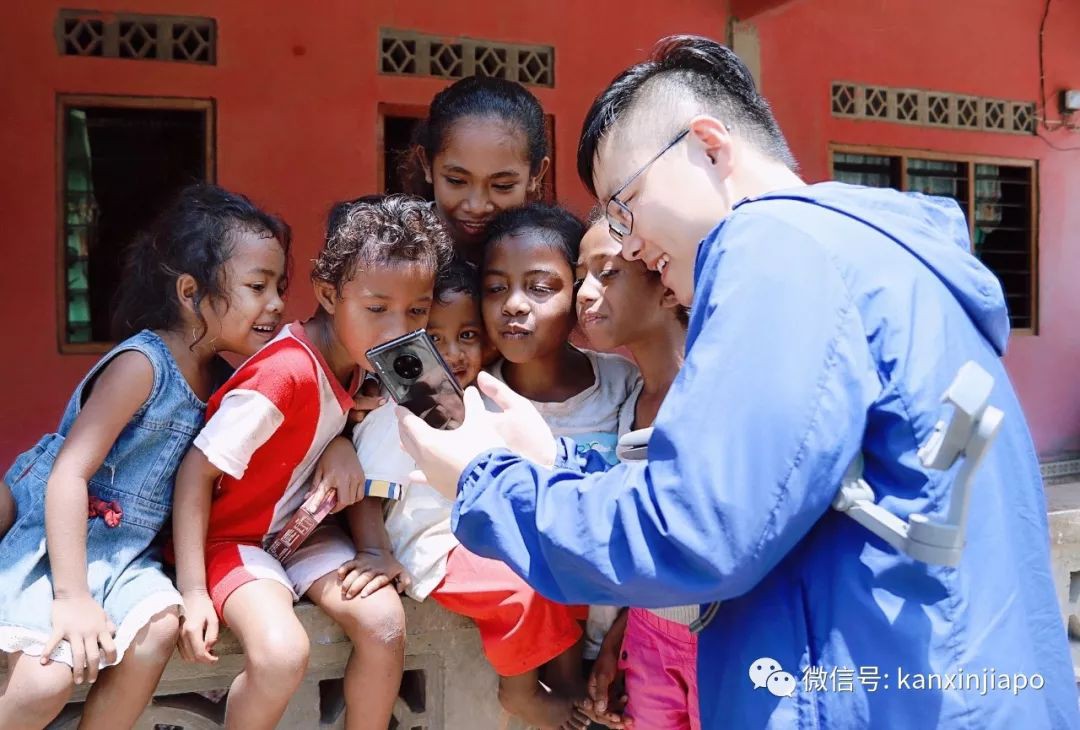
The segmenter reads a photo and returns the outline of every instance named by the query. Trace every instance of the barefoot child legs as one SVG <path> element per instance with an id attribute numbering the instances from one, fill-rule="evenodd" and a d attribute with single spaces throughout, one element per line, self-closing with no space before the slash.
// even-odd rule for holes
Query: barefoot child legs
<path id="1" fill-rule="evenodd" d="M 327 554 L 344 553 L 344 559 L 336 559 L 338 567 L 314 581 L 305 594 L 329 615 L 348 635 L 354 647 L 345 671 L 346 730 L 382 730 L 390 723 L 394 704 L 400 685 L 404 665 L 405 631 L 404 611 L 393 580 L 396 570 L 382 562 L 386 557 L 396 565 L 388 550 L 384 554 L 360 553 L 343 532 L 338 528 L 332 539 L 336 547 L 326 545 L 330 537 L 316 533 L 314 549 L 321 549 L 322 555 L 314 561 L 303 554 L 312 552 L 307 543 L 299 550 L 297 567 L 309 571 L 312 563 L 325 562 Z M 380 500 L 369 497 L 349 509 L 350 513 L 369 507 L 381 522 Z M 373 592 L 365 592 L 369 585 Z"/>
<path id="2" fill-rule="evenodd" d="M 354 647 L 346 666 L 344 688 L 346 709 L 345 730 L 383 730 L 390 722 L 404 667 L 405 618 L 397 588 L 402 569 L 387 549 L 366 545 L 364 540 L 374 532 L 368 525 L 373 521 L 380 528 L 382 520 L 381 499 L 369 496 L 346 509 L 353 539 L 337 523 L 323 523 L 284 563 L 296 593 L 305 595 L 343 629 Z"/>
<path id="3" fill-rule="evenodd" d="M 226 622 L 236 633 L 244 649 L 245 657 L 244 668 L 232 683 L 228 696 L 225 726 L 237 730 L 273 729 L 284 713 L 291 697 L 302 681 L 307 667 L 310 642 L 293 609 L 294 593 L 276 580 L 255 580 L 240 586 L 225 601 L 222 613 Z"/>
<path id="4" fill-rule="evenodd" d="M 582 632 L 570 608 L 546 601 L 500 563 L 480 558 L 461 548 L 450 529 L 451 503 L 426 484 L 408 482 L 414 463 L 401 448 L 392 405 L 372 411 L 352 436 L 368 480 L 402 488 L 402 497 L 390 505 L 385 526 L 387 544 L 406 571 L 405 592 L 419 602 L 430 596 L 453 612 L 471 618 L 480 629 L 485 655 L 500 676 L 499 698 L 505 709 L 532 724 L 555 728 L 571 717 L 573 700 L 582 690 L 579 655 L 573 656 Z M 458 258 L 440 273 L 426 330 L 462 387 L 471 385 L 481 370 L 484 348 L 478 275 L 475 267 Z M 540 683 L 540 669 L 549 659 L 571 657 L 561 691 L 551 691 Z M 374 534 L 382 525 L 377 523 L 364 528 Z"/>
<path id="5" fill-rule="evenodd" d="M 540 670 L 546 663 L 566 653 L 580 657 L 579 641 L 583 633 L 572 608 L 549 601 L 531 589 L 503 563 L 478 556 L 458 545 L 448 556 L 445 580 L 432 592 L 431 597 L 449 610 L 472 619 L 479 629 L 486 657 L 499 676 L 499 700 L 506 710 L 530 724 L 542 727 L 557 727 L 568 720 L 572 713 L 573 703 L 583 691 L 579 661 L 577 667 L 578 680 L 575 692 L 557 693 L 540 684 Z"/>

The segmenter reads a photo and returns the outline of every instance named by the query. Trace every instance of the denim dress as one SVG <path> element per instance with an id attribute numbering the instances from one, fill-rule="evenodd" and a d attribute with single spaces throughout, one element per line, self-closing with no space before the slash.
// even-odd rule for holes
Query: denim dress
<path id="1" fill-rule="evenodd" d="M 119 504 L 120 522 L 87 512 L 87 576 L 89 591 L 116 627 L 117 663 L 141 628 L 163 610 L 182 604 L 180 595 L 162 569 L 159 535 L 170 515 L 177 468 L 203 423 L 205 405 L 192 391 L 162 338 L 146 329 L 118 345 L 89 372 L 70 399 L 57 432 L 43 437 L 33 448 L 18 457 L 3 479 L 13 492 L 18 518 L 0 543 L 0 651 L 40 655 L 51 632 L 51 610 L 53 587 L 45 534 L 45 491 L 52 467 L 88 393 L 87 388 L 106 365 L 121 352 L 136 351 L 146 356 L 153 366 L 154 378 L 150 396 L 125 426 L 97 472 L 89 479 L 89 497 Z M 64 640 L 50 657 L 71 665 L 70 645 Z"/>

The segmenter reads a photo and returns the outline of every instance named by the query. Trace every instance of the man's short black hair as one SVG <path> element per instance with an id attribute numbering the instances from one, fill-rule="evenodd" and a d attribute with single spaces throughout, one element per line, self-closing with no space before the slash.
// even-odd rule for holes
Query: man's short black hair
<path id="1" fill-rule="evenodd" d="M 679 108 L 675 101 L 690 98 L 705 113 L 716 116 L 738 136 L 750 142 L 763 152 L 795 170 L 796 163 L 767 102 L 758 92 L 750 72 L 736 54 L 724 45 L 700 36 L 676 35 L 661 39 L 654 48 L 649 60 L 635 65 L 618 75 L 593 103 L 584 120 L 577 158 L 578 173 L 585 186 L 596 196 L 593 176 L 598 148 L 604 136 L 610 132 L 616 123 L 636 110 L 640 101 L 643 112 L 663 114 L 665 109 Z M 689 119 L 672 120 L 669 134 L 674 135 Z"/>

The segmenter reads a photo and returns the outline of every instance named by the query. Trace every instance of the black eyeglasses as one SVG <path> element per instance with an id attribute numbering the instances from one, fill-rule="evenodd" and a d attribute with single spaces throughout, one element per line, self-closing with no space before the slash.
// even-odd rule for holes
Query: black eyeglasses
<path id="1" fill-rule="evenodd" d="M 633 229 L 633 213 L 629 208 L 618 196 L 622 194 L 630 184 L 646 171 L 656 161 L 685 137 L 691 131 L 687 127 L 676 136 L 654 156 L 633 174 L 609 199 L 605 208 L 605 213 L 611 235 L 616 240 L 621 242 L 625 236 L 629 236 Z"/>

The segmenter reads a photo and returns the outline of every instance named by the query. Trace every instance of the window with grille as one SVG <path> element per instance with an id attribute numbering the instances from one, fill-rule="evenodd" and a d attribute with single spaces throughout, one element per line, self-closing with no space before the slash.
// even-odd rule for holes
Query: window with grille
<path id="1" fill-rule="evenodd" d="M 213 106 L 209 100 L 123 97 L 62 96 L 58 99 L 59 275 L 58 285 L 59 343 L 62 352 L 93 352 L 105 349 L 112 340 L 111 325 L 115 292 L 120 288 L 123 257 L 126 247 L 178 190 L 190 183 L 213 180 Z"/>
<path id="2" fill-rule="evenodd" d="M 832 152 L 833 179 L 851 184 L 891 188 L 953 198 L 963 211 L 968 221 L 973 253 L 1000 279 L 1007 300 L 1011 324 L 1014 330 L 1035 333 L 1037 326 L 1037 178 L 1035 161 L 1010 160 L 898 150 L 881 150 L 836 146 Z"/>

